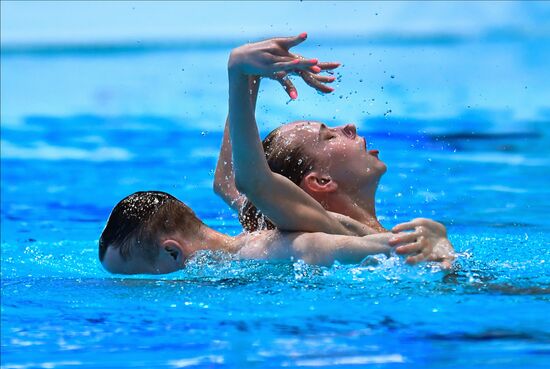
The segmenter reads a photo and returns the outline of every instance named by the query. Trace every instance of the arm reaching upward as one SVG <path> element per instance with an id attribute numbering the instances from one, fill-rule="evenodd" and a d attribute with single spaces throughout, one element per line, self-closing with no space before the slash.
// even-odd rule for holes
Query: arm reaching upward
<path id="1" fill-rule="evenodd" d="M 229 132 L 229 114 L 225 124 L 223 139 L 217 164 L 215 174 L 213 188 L 214 186 L 214 192 L 224 200 L 224 202 L 237 212 L 241 210 L 246 198 L 236 189 L 233 167 L 231 142 Z M 248 81 L 250 101 L 254 110 L 255 110 L 260 81 L 260 78 L 255 76 L 249 76 Z"/>
<path id="2" fill-rule="evenodd" d="M 243 195 L 239 193 L 235 185 L 235 183 L 231 153 L 231 143 L 229 135 L 229 117 L 226 121 L 222 143 L 215 172 L 213 187 L 215 193 L 223 199 L 226 204 L 236 211 L 242 208 L 245 200 Z"/>
<path id="3" fill-rule="evenodd" d="M 279 229 L 289 231 L 322 232 L 334 234 L 349 234 L 348 230 L 332 217 L 328 213 L 320 204 L 287 178 L 272 172 L 267 164 L 256 124 L 253 104 L 246 97 L 248 86 L 248 76 L 255 75 L 272 77 L 278 73 L 287 73 L 294 70 L 305 72 L 312 70 L 319 72 L 321 70 L 316 59 L 301 59 L 287 51 L 292 47 L 304 41 L 306 36 L 303 34 L 295 37 L 272 39 L 242 46 L 232 51 L 228 65 L 229 87 L 229 119 L 234 165 L 236 188 L 247 196 Z"/>
<path id="4" fill-rule="evenodd" d="M 216 168 L 213 186 L 214 192 L 223 199 L 225 203 L 237 212 L 241 211 L 246 199 L 246 197 L 237 190 L 235 183 L 235 178 L 233 169 L 232 150 L 229 129 L 229 114 L 225 124 L 223 139 Z M 311 69 L 308 71 L 297 71 L 297 74 L 310 86 L 321 92 L 326 93 L 333 92 L 332 88 L 324 84 L 333 82 L 335 78 L 331 76 L 324 76 L 312 73 Z M 295 99 L 298 95 L 295 87 L 288 77 L 288 72 L 279 72 L 270 77 L 280 83 L 290 98 Z M 248 76 L 248 81 L 250 100 L 253 110 L 255 111 L 261 78 L 258 76 Z M 327 62 L 329 63 L 319 63 L 318 68 L 325 70 L 337 68 L 340 64 Z"/>

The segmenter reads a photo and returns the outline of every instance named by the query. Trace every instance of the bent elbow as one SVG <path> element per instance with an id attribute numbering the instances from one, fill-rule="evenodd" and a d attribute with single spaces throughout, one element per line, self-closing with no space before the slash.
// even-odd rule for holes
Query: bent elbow
<path id="1" fill-rule="evenodd" d="M 243 180 L 236 177 L 235 180 L 235 184 L 237 191 L 248 196 L 252 191 L 253 193 L 254 186 L 252 182 Z"/>

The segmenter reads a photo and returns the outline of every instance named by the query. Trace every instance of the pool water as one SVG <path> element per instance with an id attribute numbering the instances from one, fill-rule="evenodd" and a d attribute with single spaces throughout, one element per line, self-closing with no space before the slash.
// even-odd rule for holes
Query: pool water
<path id="1" fill-rule="evenodd" d="M 332 125 L 353 121 L 389 167 L 377 193 L 379 217 L 386 227 L 417 217 L 431 217 L 447 225 L 450 239 L 460 255 L 453 272 L 446 274 L 431 265 L 407 266 L 400 257 L 381 258 L 378 265 L 335 265 L 327 269 L 294 262 L 239 261 L 226 254 L 198 254 L 186 270 L 164 276 L 115 276 L 103 271 L 97 256 L 97 239 L 114 204 L 133 191 L 153 189 L 170 192 L 192 207 L 209 226 L 236 236 L 241 230 L 236 217 L 212 192 L 212 180 L 227 107 L 226 46 L 189 49 L 80 52 L 76 50 L 36 53 L 14 52 L 2 54 L 1 263 L 2 289 L 1 368 L 139 367 L 172 368 L 195 367 L 243 368 L 304 367 L 524 368 L 547 367 L 550 362 L 550 324 L 547 317 L 550 306 L 550 220 L 550 99 L 550 43 L 522 39 L 384 44 L 352 39 L 335 45 L 319 39 L 299 48 L 303 54 L 344 61 L 334 95 L 322 97 L 298 82 L 299 101 L 289 103 L 282 90 L 274 82 L 263 82 L 257 115 L 263 135 L 281 123 L 298 119 L 321 119 Z"/>

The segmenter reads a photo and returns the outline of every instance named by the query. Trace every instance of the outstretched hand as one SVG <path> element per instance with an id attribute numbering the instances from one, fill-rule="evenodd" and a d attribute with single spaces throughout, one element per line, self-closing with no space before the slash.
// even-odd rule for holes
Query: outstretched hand
<path id="1" fill-rule="evenodd" d="M 335 90 L 331 87 L 325 84 L 334 82 L 336 78 L 333 76 L 328 76 L 317 74 L 323 71 L 335 69 L 340 66 L 340 63 L 334 62 L 319 62 L 318 64 L 310 68 L 310 70 L 299 70 L 283 71 L 275 73 L 271 78 L 278 81 L 283 87 L 289 96 L 293 99 L 297 99 L 297 90 L 292 82 L 288 77 L 291 74 L 297 74 L 302 78 L 304 82 L 318 91 L 324 93 L 329 93 Z"/>
<path id="2" fill-rule="evenodd" d="M 446 270 L 450 268 L 454 259 L 454 249 L 447 237 L 446 228 L 442 224 L 429 219 L 422 218 L 418 218 L 408 222 L 399 224 L 392 228 L 392 232 L 397 234 L 388 242 L 392 246 L 397 246 L 395 250 L 397 254 L 409 255 L 406 260 L 407 263 L 414 264 L 424 261 L 433 261 L 440 262 L 442 267 Z"/>
<path id="3" fill-rule="evenodd" d="M 232 51 L 229 59 L 228 66 L 230 73 L 235 73 L 259 76 L 271 78 L 278 81 L 285 89 L 289 96 L 294 100 L 297 96 L 297 91 L 295 87 L 288 77 L 291 74 L 297 74 L 303 79 L 305 83 L 321 92 L 326 93 L 332 92 L 334 90 L 325 83 L 331 83 L 336 79 L 332 76 L 318 75 L 324 70 L 331 70 L 336 68 L 341 64 L 334 62 L 329 62 L 319 63 L 317 59 L 307 59 L 299 55 L 291 53 L 289 49 L 303 42 L 307 37 L 307 33 L 303 33 L 297 36 L 284 38 L 274 38 L 259 42 L 244 45 L 237 48 Z"/>

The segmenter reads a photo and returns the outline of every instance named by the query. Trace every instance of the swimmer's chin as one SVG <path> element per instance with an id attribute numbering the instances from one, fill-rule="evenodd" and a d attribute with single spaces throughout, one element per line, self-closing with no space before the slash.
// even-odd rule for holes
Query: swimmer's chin
<path id="1" fill-rule="evenodd" d="M 387 167 L 386 164 L 381 161 L 380 161 L 372 168 L 366 168 L 366 174 L 370 174 L 371 176 L 374 172 L 375 173 L 380 176 L 384 175 L 387 171 Z"/>

